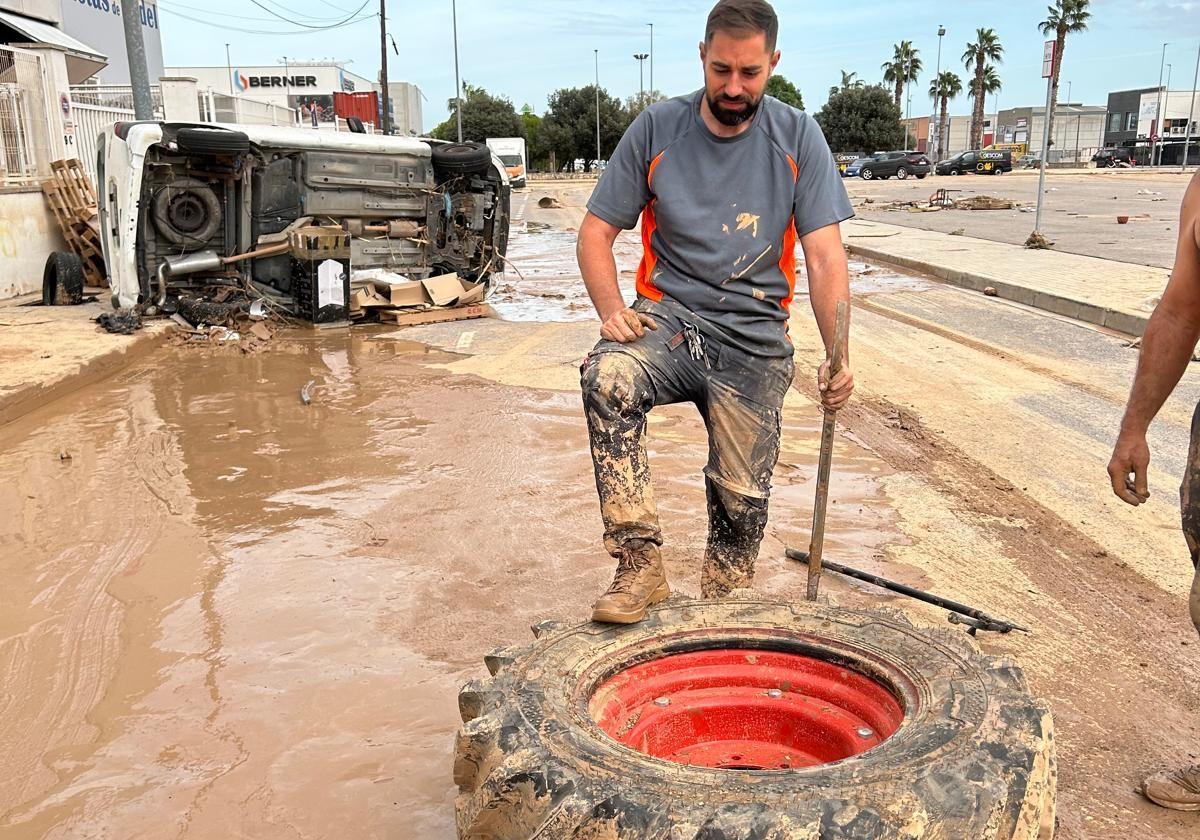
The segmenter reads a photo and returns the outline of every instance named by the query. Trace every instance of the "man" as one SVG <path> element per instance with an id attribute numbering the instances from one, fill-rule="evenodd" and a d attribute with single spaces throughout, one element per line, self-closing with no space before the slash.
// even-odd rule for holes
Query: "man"
<path id="1" fill-rule="evenodd" d="M 826 346 L 832 343 L 837 302 L 849 298 L 847 265 L 838 223 L 854 215 L 819 127 L 807 115 L 763 94 L 776 63 L 777 16 L 766 0 L 722 0 L 711 10 L 700 52 L 705 85 L 702 90 L 652 106 L 637 117 L 621 141 L 590 200 L 576 245 L 581 274 L 601 321 L 601 340 L 581 367 L 581 382 L 603 519 L 605 548 L 619 561 L 614 582 L 593 607 L 593 620 L 628 624 L 643 619 L 647 607 L 670 594 L 658 548 L 662 542 L 644 443 L 647 413 L 653 406 L 687 401 L 697 404 L 709 433 L 709 456 L 705 472 L 709 529 L 701 581 L 702 596 L 712 599 L 749 585 L 766 521 L 771 474 L 778 456 L 782 402 L 793 375 L 792 348 L 785 329 L 795 281 L 795 245 L 798 238 L 805 254 L 812 307 Z M 621 229 L 632 229 L 640 216 L 644 251 L 637 277 L 637 302 L 628 307 L 619 290 L 612 246 Z M 830 383 L 823 365 L 817 375 L 824 405 L 833 410 L 844 404 L 854 387 L 848 364 Z"/>
<path id="2" fill-rule="evenodd" d="M 1148 426 L 1184 373 L 1200 338 L 1200 172 L 1192 180 L 1183 200 L 1176 256 L 1170 280 L 1146 327 L 1136 374 L 1108 471 L 1115 495 L 1135 507 L 1148 499 L 1147 471 L 1150 458 L 1146 437 Z M 1200 632 L 1200 404 L 1193 417 L 1187 468 L 1180 491 L 1183 532 L 1196 570 L 1190 593 L 1190 615 Z M 1153 775 L 1143 783 L 1146 796 L 1161 806 L 1181 810 L 1200 811 L 1200 764 Z"/>

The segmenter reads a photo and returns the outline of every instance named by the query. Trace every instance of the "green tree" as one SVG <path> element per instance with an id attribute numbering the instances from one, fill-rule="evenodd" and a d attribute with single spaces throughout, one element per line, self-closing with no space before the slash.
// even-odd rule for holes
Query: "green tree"
<path id="1" fill-rule="evenodd" d="M 904 129 L 900 122 L 900 107 L 893 100 L 888 90 L 879 85 L 852 87 L 832 94 L 815 116 L 832 150 L 839 152 L 865 151 L 869 153 L 875 150 L 899 148 L 904 138 Z"/>
<path id="2" fill-rule="evenodd" d="M 542 118 L 535 113 L 531 105 L 525 104 L 521 110 L 520 117 L 523 127 L 526 144 L 527 163 L 530 169 L 548 169 L 548 151 L 545 147 L 541 129 Z"/>
<path id="3" fill-rule="evenodd" d="M 651 105 L 666 100 L 665 95 L 656 90 L 642 92 L 630 96 L 624 101 L 629 123 L 644 110 Z"/>
<path id="4" fill-rule="evenodd" d="M 962 82 L 958 75 L 950 71 L 942 71 L 938 77 L 930 83 L 929 94 L 940 105 L 937 135 L 936 160 L 943 160 L 945 152 L 945 139 L 948 128 L 948 102 L 962 93 L 963 87 Z"/>
<path id="5" fill-rule="evenodd" d="M 508 98 L 490 95 L 481 87 L 472 86 L 464 80 L 463 87 L 462 116 L 463 141 L 483 142 L 489 137 L 524 137 L 524 125 Z M 450 117 L 431 131 L 430 136 L 436 139 L 457 140 L 457 121 L 455 111 L 455 99 L 451 98 L 447 103 Z"/>
<path id="6" fill-rule="evenodd" d="M 802 94 L 786 77 L 774 73 L 768 80 L 765 89 L 765 93 L 799 110 L 804 110 Z"/>
<path id="7" fill-rule="evenodd" d="M 560 89 L 551 94 L 548 101 L 549 107 L 541 125 L 546 148 L 554 153 L 558 167 L 564 170 L 577 159 L 583 160 L 585 171 L 590 171 L 596 160 L 597 144 L 597 88 L 593 85 L 580 88 Z M 601 159 L 609 157 L 629 124 L 629 114 L 617 98 L 600 88 L 599 95 Z"/>
<path id="8" fill-rule="evenodd" d="M 1085 31 L 1091 15 L 1089 8 L 1090 0 L 1055 0 L 1054 4 L 1048 7 L 1048 17 L 1038 25 L 1043 35 L 1049 36 L 1053 32 L 1055 39 L 1055 55 L 1052 68 L 1050 106 L 1050 110 L 1046 118 L 1049 125 L 1049 146 L 1053 146 L 1054 114 L 1056 107 L 1063 53 L 1067 34 Z"/>
<path id="9" fill-rule="evenodd" d="M 881 66 L 884 72 L 884 81 L 894 85 L 894 103 L 899 107 L 903 94 L 903 90 L 906 84 L 916 81 L 922 68 L 922 62 L 919 56 L 919 51 L 913 47 L 911 42 L 906 40 L 894 45 L 893 58 Z"/>
<path id="10" fill-rule="evenodd" d="M 974 100 L 970 130 L 969 143 L 970 148 L 977 149 L 981 146 L 986 97 L 985 70 L 989 62 L 1002 63 L 1003 48 L 995 32 L 988 28 L 977 28 L 976 41 L 968 43 L 962 57 L 966 69 L 973 72 L 974 77 L 971 84 L 971 95 Z"/>
<path id="11" fill-rule="evenodd" d="M 859 75 L 855 72 L 849 72 L 841 70 L 841 80 L 840 85 L 830 87 L 829 92 L 830 96 L 842 91 L 857 87 L 862 87 L 865 83 L 860 79 L 855 78 Z"/>

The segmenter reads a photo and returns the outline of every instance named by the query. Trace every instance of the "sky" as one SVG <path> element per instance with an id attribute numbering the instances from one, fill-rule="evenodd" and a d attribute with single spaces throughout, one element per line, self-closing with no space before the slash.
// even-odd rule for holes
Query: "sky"
<path id="1" fill-rule="evenodd" d="M 634 53 L 651 51 L 649 22 L 654 24 L 654 86 L 669 96 L 696 90 L 702 83 L 698 52 L 709 2 L 605 0 L 457 0 L 460 76 L 473 84 L 544 113 L 548 95 L 557 89 L 592 84 L 597 50 L 600 86 L 623 99 L 639 91 L 639 75 Z M 896 41 L 912 40 L 925 65 L 912 94 L 911 114 L 927 113 L 932 104 L 926 94 L 937 63 L 939 24 L 948 30 L 942 42 L 941 66 L 967 78 L 960 56 L 979 26 L 994 28 L 1005 48 L 999 108 L 1037 105 L 1046 101 L 1045 82 L 1040 78 L 1043 37 L 1035 25 L 1046 16 L 1046 0 L 961 1 L 944 8 L 868 0 L 818 3 L 781 1 L 774 4 L 780 19 L 779 45 L 782 58 L 777 70 L 802 90 L 807 111 L 816 112 L 844 69 L 876 83 Z M 377 79 L 380 59 L 376 0 L 277 0 L 158 0 L 166 66 L 223 65 L 228 41 L 234 65 L 282 64 L 282 59 L 341 59 L 358 75 Z M 1093 0 L 1089 31 L 1068 37 L 1059 101 L 1066 101 L 1068 80 L 1072 102 L 1104 106 L 1109 91 L 1157 85 L 1164 41 L 1173 89 L 1191 89 L 1200 41 L 1200 0 Z M 426 131 L 446 117 L 446 100 L 455 95 L 451 0 L 386 0 L 388 27 L 399 53 L 388 50 L 389 79 L 418 84 L 427 99 L 423 106 Z M 368 18 L 333 30 L 307 29 L 353 18 L 356 10 Z M 950 106 L 953 113 L 969 113 L 965 95 Z M 644 66 L 646 88 L 650 86 L 650 61 Z"/>

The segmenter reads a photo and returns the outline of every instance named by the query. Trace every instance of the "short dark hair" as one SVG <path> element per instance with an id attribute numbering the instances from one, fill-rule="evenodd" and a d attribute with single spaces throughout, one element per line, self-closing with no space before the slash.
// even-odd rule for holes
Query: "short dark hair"
<path id="1" fill-rule="evenodd" d="M 778 31 L 778 18 L 772 6 L 765 0 L 719 0 L 710 12 L 706 23 L 705 44 L 711 43 L 714 33 L 719 30 L 734 35 L 743 36 L 764 33 L 768 52 L 774 52 L 776 46 Z"/>

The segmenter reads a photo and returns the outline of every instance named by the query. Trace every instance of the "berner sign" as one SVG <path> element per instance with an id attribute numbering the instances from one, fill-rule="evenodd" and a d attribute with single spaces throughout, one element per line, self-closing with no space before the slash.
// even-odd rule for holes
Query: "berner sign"
<path id="1" fill-rule="evenodd" d="M 248 76 L 249 87 L 254 88 L 295 87 L 317 87 L 317 76 L 310 75 L 294 76 Z"/>

